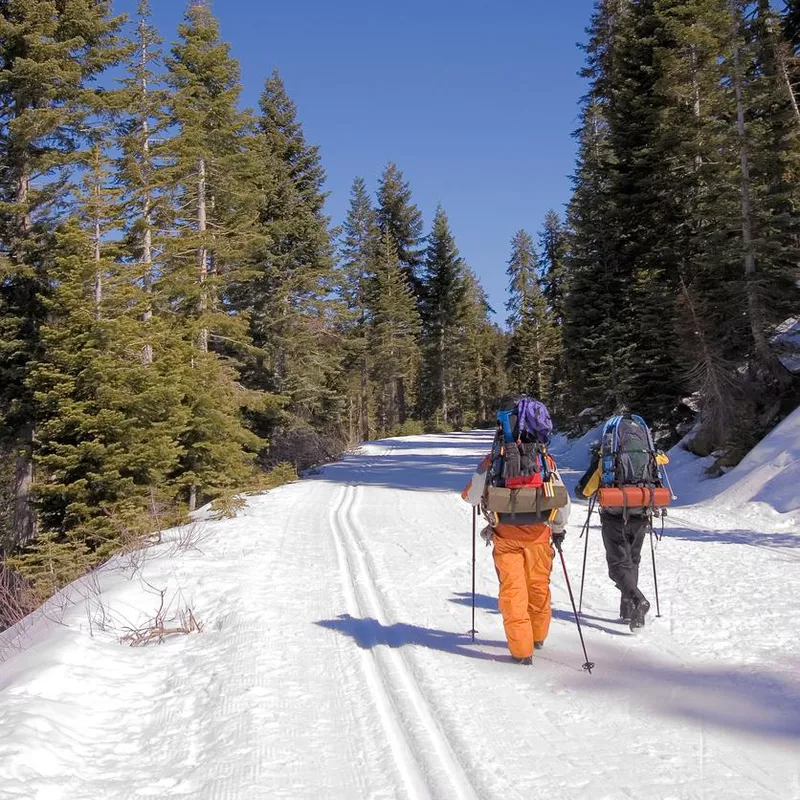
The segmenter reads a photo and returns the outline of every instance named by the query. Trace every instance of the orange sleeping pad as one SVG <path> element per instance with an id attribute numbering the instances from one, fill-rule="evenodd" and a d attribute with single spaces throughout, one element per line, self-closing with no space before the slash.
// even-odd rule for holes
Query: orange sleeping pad
<path id="1" fill-rule="evenodd" d="M 672 496 L 668 488 L 661 487 L 653 489 L 642 487 L 627 486 L 618 488 L 602 488 L 598 490 L 598 502 L 601 507 L 646 507 L 650 506 L 661 507 L 669 505 Z"/>

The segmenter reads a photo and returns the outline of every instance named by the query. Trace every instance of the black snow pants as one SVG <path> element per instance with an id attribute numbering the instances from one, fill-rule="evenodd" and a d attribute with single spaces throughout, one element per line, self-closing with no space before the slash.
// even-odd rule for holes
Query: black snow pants
<path id="1" fill-rule="evenodd" d="M 608 567 L 609 576 L 621 593 L 622 598 L 638 600 L 643 596 L 638 589 L 639 566 L 644 539 L 649 526 L 649 517 L 630 514 L 626 522 L 621 515 L 601 511 L 601 529 Z"/>

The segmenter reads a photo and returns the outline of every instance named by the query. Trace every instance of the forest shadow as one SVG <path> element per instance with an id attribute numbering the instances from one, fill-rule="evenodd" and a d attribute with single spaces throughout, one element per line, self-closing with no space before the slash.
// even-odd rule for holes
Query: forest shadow
<path id="1" fill-rule="evenodd" d="M 309 479 L 339 483 L 346 483 L 416 491 L 437 491 L 460 492 L 472 476 L 479 460 L 473 448 L 464 456 L 438 454 L 425 457 L 415 456 L 349 456 L 342 461 L 325 467 L 321 474 Z"/>
<path id="2" fill-rule="evenodd" d="M 792 533 L 764 533 L 756 531 L 740 530 L 717 530 L 701 531 L 679 526 L 665 527 L 664 537 L 697 542 L 711 542 L 773 548 L 787 548 L 796 549 L 800 548 L 800 534 Z"/>
<path id="3" fill-rule="evenodd" d="M 693 667 L 689 665 L 670 666 L 636 658 L 629 652 L 622 658 L 606 649 L 610 662 L 601 657 L 597 658 L 596 680 L 581 687 L 604 693 L 629 696 L 631 703 L 645 704 L 661 715 L 686 720 L 699 725 L 711 725 L 727 730 L 778 738 L 800 740 L 800 682 L 768 671 L 754 671 L 752 667 Z"/>

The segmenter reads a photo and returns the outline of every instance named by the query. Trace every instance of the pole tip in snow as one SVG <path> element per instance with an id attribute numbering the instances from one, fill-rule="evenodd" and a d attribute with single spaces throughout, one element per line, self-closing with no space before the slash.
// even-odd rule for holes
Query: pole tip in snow
<path id="1" fill-rule="evenodd" d="M 588 671 L 590 675 L 591 673 L 592 675 L 592 670 L 595 666 L 595 662 L 593 662 L 588 661 L 583 664 L 583 669 Z"/>

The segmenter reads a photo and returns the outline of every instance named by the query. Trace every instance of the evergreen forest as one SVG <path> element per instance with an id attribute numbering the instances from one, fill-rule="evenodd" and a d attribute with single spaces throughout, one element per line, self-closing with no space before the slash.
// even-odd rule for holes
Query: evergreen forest
<path id="1" fill-rule="evenodd" d="M 643 413 L 665 447 L 688 435 L 687 447 L 728 467 L 800 402 L 796 340 L 780 334 L 800 318 L 800 1 L 776 9 L 768 0 L 597 0 L 584 42 L 585 64 L 571 201 L 525 230 L 508 230 L 507 307 L 493 310 L 467 255 L 460 252 L 445 208 L 424 220 L 409 183 L 389 152 L 381 175 L 354 177 L 346 220 L 326 216 L 326 177 L 321 150 L 306 139 L 300 115 L 278 71 L 265 76 L 258 107 L 243 109 L 239 67 L 208 2 L 191 0 L 178 31 L 156 31 L 147 0 L 131 18 L 114 14 L 111 0 L 0 0 L 0 548 L 2 581 L 26 586 L 38 598 L 211 501 L 220 513 L 236 513 L 239 492 L 274 486 L 367 440 L 398 435 L 461 430 L 492 423 L 499 396 L 524 391 L 545 401 L 562 430 L 580 434 L 620 408 Z"/>

